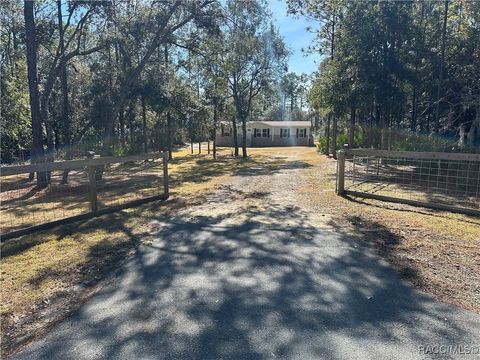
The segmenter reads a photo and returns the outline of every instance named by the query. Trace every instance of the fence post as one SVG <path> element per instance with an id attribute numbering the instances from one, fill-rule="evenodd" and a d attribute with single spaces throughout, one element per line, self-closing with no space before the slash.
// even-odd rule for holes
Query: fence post
<path id="1" fill-rule="evenodd" d="M 96 214 L 98 210 L 97 194 L 96 181 L 96 167 L 94 166 L 88 166 L 89 186 L 89 197 L 91 208 L 91 213 Z"/>
<path id="2" fill-rule="evenodd" d="M 164 153 L 163 160 L 163 175 L 164 189 L 164 193 L 167 198 L 169 197 L 169 192 L 168 173 L 168 157 L 167 153 Z"/>
<path id="3" fill-rule="evenodd" d="M 336 191 L 337 195 L 343 195 L 345 192 L 345 156 L 346 155 L 345 150 L 341 150 L 337 151 L 337 175 L 336 173 L 337 182 L 336 180 L 337 186 Z"/>

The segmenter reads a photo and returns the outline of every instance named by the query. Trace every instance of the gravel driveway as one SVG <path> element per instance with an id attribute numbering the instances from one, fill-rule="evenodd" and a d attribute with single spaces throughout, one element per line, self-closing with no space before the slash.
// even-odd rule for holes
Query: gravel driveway
<path id="1" fill-rule="evenodd" d="M 478 358 L 480 339 L 480 316 L 436 301 L 400 279 L 395 272 L 354 234 L 343 233 L 329 225 L 329 218 L 313 212 L 297 193 L 299 176 L 310 164 L 290 159 L 289 165 L 273 173 L 254 168 L 231 178 L 228 182 L 206 196 L 203 203 L 181 210 L 173 217 L 157 223 L 155 232 L 123 266 L 74 314 L 53 328 L 45 339 L 32 344 L 11 358 L 16 359 L 289 359 L 373 359 Z M 449 346 L 472 347 L 478 353 L 467 355 L 431 354 L 421 349 L 439 351 L 438 346 Z"/>

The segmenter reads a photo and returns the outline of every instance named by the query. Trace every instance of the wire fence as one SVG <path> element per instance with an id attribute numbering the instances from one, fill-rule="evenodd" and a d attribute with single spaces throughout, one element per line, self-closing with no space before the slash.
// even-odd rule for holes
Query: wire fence
<path id="1" fill-rule="evenodd" d="M 462 212 L 476 215 L 480 215 L 480 154 L 430 153 L 353 149 L 339 151 L 338 155 L 337 176 L 337 193 L 366 197 L 409 204 Z"/>
<path id="2" fill-rule="evenodd" d="M 164 152 L 122 157 L 110 157 L 37 164 L 1 167 L 0 172 L 1 179 L 0 198 L 0 235 L 3 241 L 17 236 L 64 222 L 90 217 L 153 200 L 168 197 L 168 178 L 167 157 Z M 42 188 L 38 188 L 32 174 L 37 171 L 48 172 L 50 179 L 49 186 Z M 65 182 L 66 172 L 68 172 L 67 182 Z"/>

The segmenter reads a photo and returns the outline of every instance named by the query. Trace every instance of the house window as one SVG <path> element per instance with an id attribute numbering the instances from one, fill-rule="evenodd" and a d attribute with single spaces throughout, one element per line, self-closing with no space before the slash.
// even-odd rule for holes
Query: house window
<path id="1" fill-rule="evenodd" d="M 290 137 L 290 129 L 288 128 L 281 128 L 280 131 L 280 136 L 281 138 L 285 138 Z"/>
<path id="2" fill-rule="evenodd" d="M 270 131 L 269 130 L 271 129 L 262 129 L 262 137 L 267 137 L 267 139 L 270 135 Z"/>
<path id="3" fill-rule="evenodd" d="M 305 138 L 306 136 L 306 128 L 299 128 L 301 129 L 297 129 L 297 137 L 300 138 Z"/>
<path id="4" fill-rule="evenodd" d="M 255 127 L 254 132 L 254 137 L 261 137 L 261 129 L 256 129 Z"/>

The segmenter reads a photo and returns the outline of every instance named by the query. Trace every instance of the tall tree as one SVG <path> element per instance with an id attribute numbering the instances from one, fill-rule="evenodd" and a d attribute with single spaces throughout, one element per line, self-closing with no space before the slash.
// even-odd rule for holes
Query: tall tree
<path id="1" fill-rule="evenodd" d="M 69 112 L 68 85 L 66 64 L 63 60 L 61 63 L 60 78 L 61 76 L 62 102 L 62 106 L 63 138 L 63 146 L 66 152 L 65 159 L 69 161 L 72 157 L 72 152 L 70 148 L 71 142 Z M 63 24 L 62 5 L 61 0 L 57 0 L 58 27 L 59 35 L 59 45 L 60 53 L 65 57 L 64 29 Z M 67 183 L 68 179 L 68 169 L 66 169 L 63 174 L 62 183 Z"/>
<path id="2" fill-rule="evenodd" d="M 434 132 L 436 136 L 435 138 L 438 142 L 438 138 L 440 126 L 440 106 L 442 91 L 444 74 L 445 58 L 446 34 L 447 25 L 448 11 L 449 0 L 445 0 L 444 5 L 443 21 L 441 41 L 440 51 L 439 74 L 438 79 L 437 96 L 435 118 L 435 125 Z"/>
<path id="3" fill-rule="evenodd" d="M 226 73 L 236 112 L 236 118 L 240 121 L 242 128 L 242 157 L 247 158 L 247 135 L 246 124 L 253 107 L 253 102 L 262 89 L 271 81 L 279 77 L 286 67 L 285 62 L 288 53 L 283 42 L 277 31 L 269 21 L 270 17 L 265 4 L 258 1 L 247 1 L 243 2 L 229 1 L 227 7 L 231 20 L 227 23 L 226 40 L 226 47 L 228 51 L 226 63 Z M 232 126 L 236 132 L 236 120 Z"/>
<path id="4" fill-rule="evenodd" d="M 37 53 L 36 30 L 34 15 L 34 1 L 24 0 L 24 7 L 25 30 L 28 76 L 31 115 L 32 137 L 32 158 L 33 162 L 38 163 L 44 161 L 44 154 L 42 128 L 41 124 L 37 72 Z M 47 184 L 47 176 L 45 172 L 37 172 L 37 185 L 44 188 Z"/>
<path id="5" fill-rule="evenodd" d="M 132 64 L 131 69 L 125 76 L 119 85 L 116 96 L 109 115 L 106 120 L 105 127 L 103 153 L 108 155 L 111 151 L 111 148 L 115 123 L 129 93 L 136 82 L 152 56 L 161 45 L 166 43 L 174 37 L 177 31 L 196 19 L 201 26 L 209 25 L 208 20 L 208 15 L 209 7 L 214 4 L 214 0 L 204 0 L 200 2 L 192 0 L 177 0 L 173 2 L 160 2 L 154 3 L 141 10 L 141 15 L 145 26 L 142 32 L 142 43 L 138 50 L 138 62 L 134 65 Z M 125 21 L 130 22 L 130 19 L 126 18 Z"/>

